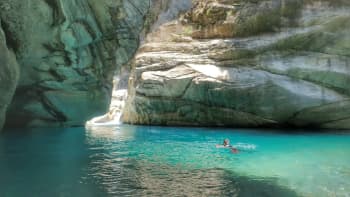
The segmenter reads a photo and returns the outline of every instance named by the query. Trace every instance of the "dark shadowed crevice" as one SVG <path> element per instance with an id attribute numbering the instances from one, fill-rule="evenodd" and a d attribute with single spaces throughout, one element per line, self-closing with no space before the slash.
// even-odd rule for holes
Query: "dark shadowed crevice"
<path id="1" fill-rule="evenodd" d="M 49 113 L 54 117 L 55 117 L 58 122 L 65 122 L 69 119 L 65 116 L 65 114 L 61 112 L 57 109 L 56 108 L 49 100 L 45 98 L 46 97 L 42 95 L 41 98 L 41 102 L 45 108 L 48 112 Z"/>
<path id="2" fill-rule="evenodd" d="M 131 0 L 127 0 L 127 1 L 131 6 L 132 4 L 132 6 L 141 16 L 145 16 L 145 13 L 144 13 L 139 9 L 137 5 L 135 5 L 135 3 Z M 149 1 L 149 5 L 150 7 L 150 3 Z"/>
<path id="3" fill-rule="evenodd" d="M 61 24 L 65 21 L 65 17 L 62 11 L 60 6 L 60 2 L 57 0 L 45 0 L 46 3 L 50 6 L 52 10 L 53 20 L 51 25 L 54 26 L 60 25 Z"/>
<path id="4" fill-rule="evenodd" d="M 4 20 L 0 20 L 1 24 L 1 26 L 5 34 L 6 44 L 8 48 L 14 50 L 16 52 L 17 52 L 20 46 L 20 42 L 15 38 L 13 33 L 11 33 L 9 26 Z"/>

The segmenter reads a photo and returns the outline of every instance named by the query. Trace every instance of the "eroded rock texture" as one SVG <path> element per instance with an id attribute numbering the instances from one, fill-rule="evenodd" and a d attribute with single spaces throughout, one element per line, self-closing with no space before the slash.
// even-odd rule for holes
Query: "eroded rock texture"
<path id="1" fill-rule="evenodd" d="M 7 108 L 11 101 L 19 76 L 19 70 L 18 65 L 16 61 L 15 56 L 12 51 L 8 47 L 6 44 L 11 41 L 5 39 L 7 38 L 6 37 L 2 29 L 2 26 L 0 26 L 0 131 L 2 128 L 3 124 L 5 120 L 5 115 Z"/>
<path id="2" fill-rule="evenodd" d="M 9 47 L 14 51 L 21 70 L 21 77 L 12 103 L 7 115 L 7 125 L 12 126 L 57 126 L 62 125 L 66 126 L 83 125 L 86 120 L 107 111 L 111 95 L 111 84 L 114 73 L 119 71 L 122 65 L 126 64 L 133 56 L 139 44 L 139 38 L 157 17 L 157 13 L 168 6 L 166 0 L 147 0 L 143 1 L 121 0 L 41 0 L 34 1 L 10 0 L 0 0 L 2 26 L 6 32 Z M 0 108 L 3 114 L 3 102 Z M 7 74 L 0 71 L 1 75 Z"/>
<path id="3" fill-rule="evenodd" d="M 350 129 L 350 6 L 348 1 L 334 0 L 263 0 L 259 1 L 233 0 L 211 0 L 209 1 L 196 1 L 192 10 L 181 16 L 178 20 L 165 24 L 148 37 L 148 42 L 141 47 L 135 59 L 133 75 L 130 80 L 129 98 L 123 117 L 124 122 L 140 124 L 219 126 L 240 126 L 244 127 L 285 126 Z"/>

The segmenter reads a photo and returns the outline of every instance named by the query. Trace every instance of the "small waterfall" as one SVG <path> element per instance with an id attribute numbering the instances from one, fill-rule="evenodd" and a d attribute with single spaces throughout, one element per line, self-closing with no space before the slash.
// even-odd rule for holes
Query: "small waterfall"
<path id="1" fill-rule="evenodd" d="M 105 114 L 101 116 L 96 117 L 86 122 L 85 126 L 88 127 L 110 126 L 113 126 L 122 124 L 121 120 L 122 112 L 124 108 L 125 102 L 127 98 L 127 90 L 123 85 L 119 85 L 123 83 L 124 82 L 117 77 L 113 80 L 113 89 L 110 107 L 109 106 L 109 111 Z"/>

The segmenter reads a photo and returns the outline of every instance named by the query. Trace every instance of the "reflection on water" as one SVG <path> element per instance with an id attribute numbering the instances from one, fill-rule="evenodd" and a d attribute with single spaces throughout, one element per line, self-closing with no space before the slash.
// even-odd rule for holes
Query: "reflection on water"
<path id="1" fill-rule="evenodd" d="M 258 133 L 247 130 L 243 132 L 224 129 L 182 128 L 147 127 L 123 125 L 119 127 L 100 127 L 87 130 L 80 128 L 52 129 L 36 129 L 23 132 L 7 132 L 0 135 L 0 196 L 25 196 L 30 193 L 34 196 L 217 196 L 348 196 L 350 186 L 350 171 L 348 165 L 350 158 L 350 135 L 314 135 L 308 134 L 288 135 L 280 133 Z M 257 150 L 233 154 L 228 149 L 216 149 L 215 144 L 220 143 L 225 138 L 230 138 L 232 143 L 248 143 L 257 145 Z"/>
<path id="2" fill-rule="evenodd" d="M 134 159 L 128 156 L 132 154 L 133 148 L 129 148 L 123 149 L 123 143 L 134 144 L 130 141 L 136 139 L 132 136 L 139 138 L 143 136 L 143 132 L 134 131 L 141 128 L 131 127 L 126 127 L 122 130 L 109 127 L 99 127 L 87 131 L 87 139 L 91 146 L 103 146 L 105 150 L 112 149 L 113 144 L 100 143 L 108 141 L 121 143 L 117 152 L 109 152 L 108 154 L 99 152 L 91 156 L 91 165 L 89 168 L 89 175 L 93 178 L 95 182 L 103 186 L 105 191 L 110 195 L 151 196 L 251 196 L 298 196 L 295 192 L 284 187 L 277 185 L 275 178 L 269 178 L 259 179 L 236 175 L 231 171 L 219 168 L 201 169 L 193 169 L 185 168 L 180 165 L 173 165 L 150 159 L 143 158 L 142 151 Z M 159 134 L 157 131 L 150 129 L 146 133 L 153 134 Z"/>
<path id="3" fill-rule="evenodd" d="M 139 188 L 134 194 L 142 196 L 148 195 L 155 196 L 184 196 L 182 195 L 191 196 L 297 196 L 296 192 L 276 184 L 274 179 L 269 180 L 267 179 L 260 180 L 242 176 L 238 176 L 230 171 L 223 169 L 203 169 L 185 170 L 178 167 L 163 165 L 139 163 L 136 167 L 137 177 Z"/>
<path id="4" fill-rule="evenodd" d="M 114 176 L 109 176 L 105 174 L 94 174 L 95 178 L 104 185 L 109 194 L 121 195 L 122 194 L 133 196 L 220 196 L 297 196 L 296 192 L 276 184 L 274 179 L 253 179 L 248 177 L 238 176 L 229 171 L 223 169 L 187 170 L 167 165 L 162 165 L 140 162 L 133 160 L 124 163 L 121 171 L 117 169 L 111 170 L 110 165 L 100 167 L 104 169 L 94 169 L 98 171 L 105 170 L 110 174 L 114 174 Z"/>
<path id="5" fill-rule="evenodd" d="M 122 130 L 120 127 L 103 127 L 99 126 L 97 127 L 92 127 L 86 128 L 86 136 L 87 140 L 91 142 L 92 144 L 96 143 L 96 141 L 108 142 L 109 141 L 113 142 L 120 141 L 124 141 L 133 140 L 133 139 L 135 135 L 135 129 L 133 129 L 130 125 L 129 127 L 125 126 Z"/>

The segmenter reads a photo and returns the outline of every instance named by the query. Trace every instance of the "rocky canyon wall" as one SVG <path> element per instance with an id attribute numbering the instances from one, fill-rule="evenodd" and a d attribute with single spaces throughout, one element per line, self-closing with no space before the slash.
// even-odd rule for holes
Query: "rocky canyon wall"
<path id="1" fill-rule="evenodd" d="M 129 96 L 123 116 L 124 122 L 138 124 L 172 125 L 261 127 L 308 127 L 346 129 L 350 127 L 350 2 L 343 0 L 211 0 L 206 1 L 196 0 L 192 9 L 175 20 L 161 26 L 147 37 L 147 41 L 139 50 L 133 63 L 133 74 L 130 79 Z"/>
<path id="2" fill-rule="evenodd" d="M 15 56 L 13 52 L 10 47 L 11 46 L 6 45 L 11 41 L 5 39 L 7 38 L 6 37 L 4 31 L 2 30 L 2 26 L 0 26 L 0 131 L 4 123 L 6 111 L 10 103 L 15 90 L 16 85 L 18 81 L 19 75 L 19 67 L 16 61 Z"/>
<path id="3" fill-rule="evenodd" d="M 122 117 L 124 122 L 138 124 L 169 125 L 262 127 L 277 127 L 282 126 L 350 129 L 350 2 L 345 0 L 160 0 L 135 1 L 131 0 L 42 0 L 34 1 L 0 0 L 0 128 L 4 121 L 6 109 L 6 125 L 11 126 L 81 126 L 88 119 L 106 112 L 110 103 L 113 77 L 128 69 L 126 65 L 132 65 L 128 99 Z M 134 59 L 140 40 L 143 44 Z"/>
<path id="4" fill-rule="evenodd" d="M 157 19 L 159 13 L 167 9 L 170 1 L 164 0 L 147 0 L 143 1 L 123 0 L 22 0 L 0 0 L 0 11 L 1 26 L 5 33 L 0 32 L 1 61 L 0 70 L 0 123 L 4 120 L 5 109 L 10 102 L 15 84 L 18 77 L 17 70 L 17 65 L 19 65 L 21 72 L 16 91 L 7 113 L 7 126 L 70 126 L 83 125 L 86 120 L 106 112 L 110 101 L 112 85 L 112 79 L 133 56 L 139 44 L 140 39 Z"/>

